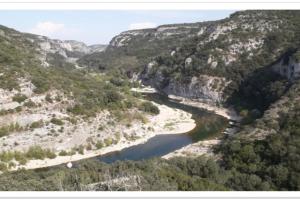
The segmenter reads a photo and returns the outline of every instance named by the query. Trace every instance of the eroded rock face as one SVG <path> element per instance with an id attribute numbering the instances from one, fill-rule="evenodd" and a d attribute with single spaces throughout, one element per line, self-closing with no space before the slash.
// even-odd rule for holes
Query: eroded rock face
<path id="1" fill-rule="evenodd" d="M 67 62 L 75 64 L 77 60 L 83 56 L 91 53 L 104 51 L 106 47 L 106 45 L 95 45 L 89 46 L 82 42 L 77 41 L 73 40 L 68 40 L 62 41 L 64 40 L 51 39 L 47 37 L 29 34 L 27 39 L 32 43 L 37 45 L 35 46 L 37 46 L 36 50 L 40 53 L 39 58 L 39 59 L 44 67 L 48 67 L 50 66 L 49 59 L 52 60 L 50 59 L 54 56 L 52 55 L 57 55 L 62 59 Z M 54 60 L 57 60 L 57 57 L 55 57 Z"/>
<path id="2" fill-rule="evenodd" d="M 186 98 L 195 99 L 209 103 L 213 104 L 222 103 L 225 99 L 223 91 L 230 82 L 224 78 L 205 75 L 201 75 L 197 77 L 196 76 L 192 77 L 190 81 L 185 83 L 180 81 L 177 81 L 173 79 L 169 80 L 170 79 L 165 78 L 161 72 L 157 72 L 155 75 L 150 78 L 149 77 L 145 78 L 144 76 L 142 80 L 145 85 L 149 85 L 156 88 L 161 91 L 169 95 L 174 95 Z"/>
<path id="3" fill-rule="evenodd" d="M 190 82 L 185 84 L 172 80 L 163 90 L 165 93 L 192 99 L 199 99 L 206 102 L 211 103 L 219 103 L 223 102 L 223 92 L 224 88 L 228 85 L 229 81 L 227 83 L 225 78 L 215 77 L 205 75 L 201 75 L 198 77 L 192 77 L 192 78 Z"/>

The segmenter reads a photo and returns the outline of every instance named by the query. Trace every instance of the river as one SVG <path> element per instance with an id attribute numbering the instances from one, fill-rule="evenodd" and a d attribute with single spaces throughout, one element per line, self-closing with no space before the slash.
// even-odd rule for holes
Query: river
<path id="1" fill-rule="evenodd" d="M 188 112 L 192 113 L 192 116 L 196 123 L 196 127 L 192 130 L 186 133 L 179 134 L 175 134 L 157 135 L 150 139 L 145 143 L 126 148 L 120 151 L 112 152 L 91 159 L 96 159 L 100 161 L 108 163 L 112 163 L 116 161 L 129 160 L 139 160 L 148 159 L 154 157 L 159 157 L 165 155 L 190 144 L 201 140 L 205 140 L 215 138 L 219 136 L 225 130 L 228 125 L 228 120 L 220 116 L 213 113 L 208 112 L 199 108 L 181 104 L 161 94 L 154 93 L 145 95 L 145 98 L 160 104 L 164 104 L 171 107 L 181 109 Z"/>

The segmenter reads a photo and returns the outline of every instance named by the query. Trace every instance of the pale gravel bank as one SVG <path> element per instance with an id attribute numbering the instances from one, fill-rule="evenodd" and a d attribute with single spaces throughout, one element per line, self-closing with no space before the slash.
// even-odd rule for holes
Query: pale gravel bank
<path id="1" fill-rule="evenodd" d="M 172 108 L 167 106 L 154 103 L 156 105 L 157 105 L 161 113 L 155 116 L 151 116 L 148 123 L 152 125 L 152 126 L 155 131 L 148 130 L 146 134 L 142 135 L 139 139 L 132 141 L 127 140 L 123 139 L 118 143 L 98 150 L 94 150 L 86 151 L 83 155 L 78 153 L 72 156 L 58 156 L 54 159 L 34 160 L 28 161 L 26 165 L 18 166 L 15 168 L 11 169 L 12 171 L 17 170 L 21 168 L 28 169 L 32 169 L 43 168 L 62 164 L 83 159 L 94 157 L 105 154 L 110 152 L 119 151 L 125 148 L 144 143 L 149 139 L 157 135 L 164 134 L 179 134 L 187 132 L 191 130 L 196 126 L 195 122 L 192 118 L 192 114 L 186 112 L 182 110 Z"/>
<path id="2" fill-rule="evenodd" d="M 162 158 L 167 159 L 169 159 L 175 157 L 195 157 L 203 155 L 209 155 L 207 156 L 213 155 L 212 148 L 215 145 L 220 143 L 220 140 L 216 139 L 212 139 L 212 140 L 199 141 L 199 142 L 188 145 L 182 148 L 163 156 Z"/>

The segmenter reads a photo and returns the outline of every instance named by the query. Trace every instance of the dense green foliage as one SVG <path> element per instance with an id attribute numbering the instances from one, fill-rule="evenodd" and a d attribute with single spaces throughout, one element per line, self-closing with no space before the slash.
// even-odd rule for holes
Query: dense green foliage
<path id="1" fill-rule="evenodd" d="M 142 111 L 153 114 L 159 114 L 159 112 L 160 112 L 158 107 L 153 104 L 153 103 L 146 101 L 147 102 L 143 102 L 139 105 L 139 109 Z"/>
<path id="2" fill-rule="evenodd" d="M 299 146 L 300 134 L 300 105 L 293 111 L 281 116 L 279 120 L 279 129 L 277 133 L 269 135 L 263 140 L 257 140 L 251 141 L 237 137 L 226 140 L 219 150 L 223 155 L 223 166 L 228 170 L 235 171 L 234 176 L 230 178 L 229 185 L 235 190 L 300 190 L 300 184 L 299 180 L 300 174 L 299 162 L 300 150 Z"/>
<path id="3" fill-rule="evenodd" d="M 181 159 L 174 159 L 169 161 L 165 161 L 158 159 L 136 162 L 126 161 L 128 162 L 120 162 L 110 165 L 91 160 L 80 162 L 80 164 L 75 164 L 76 168 L 68 169 L 63 166 L 46 169 L 22 171 L 11 173 L 7 173 L 0 177 L 0 190 L 42 190 L 46 191 L 59 190 L 88 190 L 88 184 L 100 182 L 119 177 L 122 175 L 127 177 L 134 176 L 141 176 L 140 189 L 145 190 L 229 190 L 223 184 L 222 179 L 226 179 L 227 173 L 218 166 L 214 161 L 203 158 L 191 159 Z M 113 185 L 111 189 L 123 190 L 126 188 L 114 188 Z M 109 189 L 104 184 L 104 188 L 98 188 L 104 190 Z M 138 188 L 132 188 L 133 190 Z"/>

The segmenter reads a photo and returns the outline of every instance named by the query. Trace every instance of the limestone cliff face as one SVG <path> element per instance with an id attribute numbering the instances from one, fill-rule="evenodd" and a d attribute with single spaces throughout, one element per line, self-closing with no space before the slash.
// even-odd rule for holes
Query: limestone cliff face
<path id="1" fill-rule="evenodd" d="M 95 45 L 89 46 L 82 42 L 77 41 L 73 40 L 68 40 L 62 41 L 64 40 L 51 39 L 47 37 L 29 34 L 27 34 L 29 40 L 37 46 L 36 50 L 41 53 L 40 54 L 40 59 L 45 67 L 47 67 L 50 65 L 48 60 L 55 55 L 56 55 L 56 59 L 57 61 L 57 56 L 67 62 L 76 64 L 77 60 L 85 55 L 90 54 L 96 52 L 100 52 L 105 50 L 106 46 L 100 45 Z"/>
<path id="2" fill-rule="evenodd" d="M 221 103 L 224 101 L 223 92 L 224 88 L 226 87 L 229 82 L 226 82 L 225 78 L 215 77 L 205 75 L 201 75 L 198 77 L 192 77 L 191 81 L 190 82 L 185 84 L 172 80 L 170 82 L 163 90 L 165 93 L 183 97 L 187 98 L 196 99 L 209 103 L 215 104 L 216 103 Z"/>
<path id="3" fill-rule="evenodd" d="M 159 72 L 151 76 L 144 74 L 140 74 L 140 78 L 145 85 L 149 85 L 161 91 L 168 95 L 174 95 L 186 98 L 192 99 L 196 99 L 200 101 L 212 104 L 218 104 L 224 102 L 226 98 L 224 91 L 225 87 L 231 82 L 222 77 L 218 77 L 205 75 L 193 76 L 190 80 L 184 81 L 186 82 L 173 79 L 166 78 L 162 73 Z"/>

